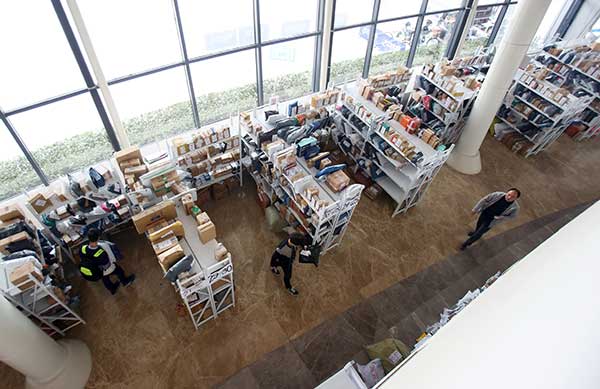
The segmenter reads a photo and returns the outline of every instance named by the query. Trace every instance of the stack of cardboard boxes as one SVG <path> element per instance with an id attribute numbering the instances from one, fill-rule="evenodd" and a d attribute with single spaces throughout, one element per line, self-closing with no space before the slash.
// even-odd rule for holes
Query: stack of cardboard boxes
<path id="1" fill-rule="evenodd" d="M 148 168 L 144 162 L 142 156 L 140 149 L 136 146 L 132 146 L 115 153 L 114 157 L 124 177 L 126 184 L 136 190 L 141 189 L 142 187 L 138 180 L 140 176 L 148 172 Z"/>

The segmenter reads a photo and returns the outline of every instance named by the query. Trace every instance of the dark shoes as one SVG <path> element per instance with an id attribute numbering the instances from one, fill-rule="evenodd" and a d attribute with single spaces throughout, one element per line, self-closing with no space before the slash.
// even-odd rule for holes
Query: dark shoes
<path id="1" fill-rule="evenodd" d="M 133 274 L 128 277 L 127 278 L 126 282 L 125 282 L 124 286 L 128 286 L 132 284 L 135 280 L 136 278 L 137 277 Z"/>
<path id="2" fill-rule="evenodd" d="M 276 275 L 279 275 L 280 273 L 279 269 L 276 268 L 278 267 L 271 267 L 271 272 Z"/>
<path id="3" fill-rule="evenodd" d="M 287 289 L 290 294 L 296 296 L 300 293 L 294 288 L 292 287 Z"/>
<path id="4" fill-rule="evenodd" d="M 120 285 L 121 284 L 118 283 L 114 284 L 112 288 L 110 290 L 111 295 L 115 295 Z"/>

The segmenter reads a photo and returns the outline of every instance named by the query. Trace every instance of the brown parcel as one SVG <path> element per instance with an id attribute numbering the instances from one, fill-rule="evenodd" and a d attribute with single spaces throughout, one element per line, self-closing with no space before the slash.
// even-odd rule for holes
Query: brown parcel
<path id="1" fill-rule="evenodd" d="M 165 227 L 149 235 L 148 234 L 148 239 L 153 243 L 154 243 L 164 238 L 167 234 L 172 233 L 179 237 L 183 237 L 185 233 L 183 225 L 181 221 L 177 221 L 172 223 Z"/>
<path id="2" fill-rule="evenodd" d="M 33 286 L 35 283 L 31 280 L 25 283 L 25 281 L 29 280 L 29 276 L 30 274 L 40 281 L 43 281 L 43 276 L 39 269 L 35 267 L 32 262 L 28 262 L 14 269 L 9 278 L 10 282 L 14 285 L 17 285 L 21 290 L 25 290 Z M 22 283 L 25 284 L 18 285 Z"/>
<path id="3" fill-rule="evenodd" d="M 11 235 L 1 240 L 0 241 L 0 251 L 4 252 L 5 251 L 5 247 L 12 243 L 17 242 L 23 240 L 30 239 L 29 235 L 26 231 L 22 231 L 16 234 L 12 235 Z"/>
<path id="4" fill-rule="evenodd" d="M 197 228 L 199 236 L 201 241 L 206 244 L 207 243 L 211 240 L 216 238 L 216 230 L 214 225 L 211 221 L 202 225 Z"/>
<path id="5" fill-rule="evenodd" d="M 193 194 L 185 194 L 181 199 L 181 201 L 186 213 L 186 215 L 190 215 L 192 207 L 195 205 L 192 195 Z"/>
<path id="6" fill-rule="evenodd" d="M 164 270 L 166 271 L 174 264 L 180 259 L 184 257 L 184 252 L 181 246 L 178 244 L 166 251 L 158 255 L 158 260 Z"/>
<path id="7" fill-rule="evenodd" d="M 349 178 L 344 172 L 340 170 L 335 172 L 328 175 L 326 181 L 330 188 L 337 192 L 343 190 L 349 183 Z"/>
<path id="8" fill-rule="evenodd" d="M 162 218 L 167 220 L 174 219 L 177 217 L 176 207 L 173 201 L 168 200 L 160 203 L 150 208 L 149 208 L 138 214 L 133 216 L 132 219 L 138 233 L 142 234 L 142 233 L 146 232 L 148 225 L 149 225 Z"/>
<path id="9" fill-rule="evenodd" d="M 30 199 L 29 200 L 29 204 L 39 213 L 43 212 L 46 209 L 51 205 L 50 201 L 41 193 L 38 193 Z"/>
<path id="10" fill-rule="evenodd" d="M 12 206 L 8 206 L 1 209 L 0 210 L 0 221 L 5 222 L 14 219 L 22 219 L 23 217 L 22 213 L 16 208 Z"/>
<path id="11" fill-rule="evenodd" d="M 138 146 L 132 146 L 127 148 L 126 148 L 114 153 L 114 156 L 116 160 L 119 165 L 124 161 L 135 159 L 141 160 L 142 158 L 141 152 Z"/>
<path id="12" fill-rule="evenodd" d="M 144 174 L 148 171 L 147 167 L 145 165 L 141 165 L 139 166 L 129 167 L 124 169 L 123 173 L 129 175 L 140 176 Z"/>
<path id="13" fill-rule="evenodd" d="M 200 226 L 211 221 L 211 219 L 210 218 L 206 212 L 199 213 L 196 217 L 197 224 Z"/>
<path id="14" fill-rule="evenodd" d="M 169 236 L 162 240 L 156 242 L 152 245 L 156 255 L 158 255 L 168 250 L 178 244 L 178 238 L 171 233 L 170 236 Z"/>
<path id="15" fill-rule="evenodd" d="M 225 246 L 221 243 L 220 242 L 217 246 L 217 247 L 215 250 L 215 258 L 217 261 L 221 261 L 225 259 L 227 257 L 228 253 L 228 251 Z"/>

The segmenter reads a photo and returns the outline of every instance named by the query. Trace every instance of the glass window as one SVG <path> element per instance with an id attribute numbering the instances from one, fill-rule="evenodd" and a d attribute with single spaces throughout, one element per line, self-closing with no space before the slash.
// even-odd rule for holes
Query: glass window
<path id="1" fill-rule="evenodd" d="M 330 76 L 330 80 L 337 84 L 359 78 L 362 73 L 368 40 L 370 26 L 365 26 L 352 29 L 335 32 L 332 41 L 332 50 Z"/>
<path id="2" fill-rule="evenodd" d="M 257 105 L 256 71 L 255 64 L 255 50 L 245 51 L 191 64 L 191 71 L 198 107 L 200 120 L 202 124 L 210 123 L 227 118 L 231 115 L 237 116 L 238 111 L 249 110 Z"/>
<path id="3" fill-rule="evenodd" d="M 4 200 L 8 198 L 22 193 L 22 191 L 30 189 L 41 184 L 41 181 L 16 143 L 2 121 L 0 121 L 0 141 L 2 145 L 2 157 L 0 157 L 0 200 Z"/>
<path id="4" fill-rule="evenodd" d="M 417 17 L 396 21 L 377 24 L 372 57 L 369 74 L 374 75 L 389 71 L 396 68 L 399 65 L 405 65 L 407 60 L 417 21 Z"/>
<path id="5" fill-rule="evenodd" d="M 512 17 L 516 8 L 516 5 L 510 5 L 507 11 L 500 27 L 493 43 L 494 45 L 498 45 L 501 42 L 504 35 L 512 19 Z"/>
<path id="6" fill-rule="evenodd" d="M 592 27 L 591 31 L 596 37 L 600 37 L 600 18 L 596 20 L 596 21 Z"/>
<path id="7" fill-rule="evenodd" d="M 131 144 L 141 145 L 154 141 L 161 140 L 171 135 L 192 129 L 194 126 L 188 90 L 183 66 L 116 84 L 110 87 L 115 103 L 127 132 Z"/>
<path id="8" fill-rule="evenodd" d="M 265 41 L 278 39 L 316 31 L 317 27 L 318 4 L 318 0 L 305 0 L 301 2 L 286 0 L 260 0 L 260 9 L 261 39 Z"/>
<path id="9" fill-rule="evenodd" d="M 52 179 L 77 170 L 110 157 L 113 151 L 98 113 L 90 95 L 84 94 L 11 116 L 11 122 L 47 176 Z"/>
<path id="10" fill-rule="evenodd" d="M 100 63 L 107 78 L 111 79 L 182 60 L 172 5 L 171 1 L 165 0 L 146 1 L 142 0 L 105 0 L 101 1 L 91 0 L 80 0 L 78 3 Z"/>
<path id="11" fill-rule="evenodd" d="M 459 8 L 463 7 L 464 0 L 429 0 L 427 6 L 427 12 L 432 12 Z M 500 0 L 496 2 L 503 2 Z"/>
<path id="12" fill-rule="evenodd" d="M 419 14 L 422 2 L 422 0 L 381 0 L 380 8 L 378 16 L 378 20 L 382 20 L 387 19 L 404 16 Z"/>
<path id="13" fill-rule="evenodd" d="M 340 27 L 358 24 L 367 22 L 371 22 L 374 4 L 374 0 L 336 0 L 335 5 L 335 28 Z"/>
<path id="14" fill-rule="evenodd" d="M 473 23 L 470 28 L 466 39 L 463 44 L 460 55 L 464 57 L 465 56 L 474 55 L 481 47 L 485 47 L 490 36 L 502 6 L 494 6 L 490 7 L 478 7 Z"/>
<path id="15" fill-rule="evenodd" d="M 211 1 L 182 0 L 178 2 L 188 54 L 190 58 L 237 47 L 249 45 L 254 43 L 253 11 L 253 2 L 248 0 Z"/>
<path id="16" fill-rule="evenodd" d="M 436 62 L 444 57 L 449 42 L 457 22 L 459 14 L 459 12 L 444 13 L 446 12 L 427 16 L 424 19 L 419 41 L 415 55 L 413 65 L 418 65 L 428 63 Z"/>
<path id="17" fill-rule="evenodd" d="M 544 46 L 545 43 L 549 43 L 555 40 L 554 35 L 558 26 L 557 22 L 561 16 L 571 4 L 571 1 L 563 0 L 553 0 L 550 4 L 538 29 L 530 47 L 531 50 L 540 49 Z"/>
<path id="18" fill-rule="evenodd" d="M 50 2 L 45 1 L 33 6 L 30 2 L 22 1 L 3 2 L 0 14 L 0 36 L 2 36 L 2 54 L 0 64 L 0 103 L 5 110 L 21 107 L 86 86 L 52 6 Z"/>
<path id="19" fill-rule="evenodd" d="M 312 74 L 315 45 L 315 39 L 311 37 L 263 47 L 262 55 L 263 63 L 263 79 L 264 97 L 266 102 L 272 96 L 279 96 L 280 101 L 300 96 L 312 92 Z"/>

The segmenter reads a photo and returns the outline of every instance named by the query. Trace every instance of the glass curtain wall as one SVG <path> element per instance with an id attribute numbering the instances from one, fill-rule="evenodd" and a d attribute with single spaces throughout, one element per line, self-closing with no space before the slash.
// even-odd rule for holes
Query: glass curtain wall
<path id="1" fill-rule="evenodd" d="M 220 2 L 201 2 L 193 0 L 119 1 L 82 0 L 77 3 L 131 144 L 148 144 L 188 130 L 236 115 L 238 111 L 251 108 L 275 95 L 281 98 L 291 98 L 311 92 L 318 87 L 318 75 L 314 71 L 321 55 L 317 52 L 321 37 L 323 0 L 308 0 L 300 6 L 289 0 L 231 0 Z M 90 96 L 98 88 L 93 77 L 85 79 L 84 72 L 92 73 L 68 8 L 61 0 L 49 0 L 32 7 L 26 2 L 5 2 L 0 7 L 0 34 L 5 37 L 0 65 L 0 115 L 5 116 L 42 171 L 37 174 L 4 124 L 0 125 L 0 137 L 7 151 L 0 161 L 0 200 L 69 172 L 84 168 L 110 156 L 114 149 L 107 135 L 113 130 L 103 128 L 110 123 L 103 100 Z M 84 54 L 77 59 L 72 47 Z"/>

